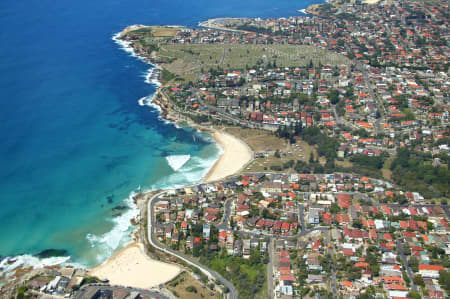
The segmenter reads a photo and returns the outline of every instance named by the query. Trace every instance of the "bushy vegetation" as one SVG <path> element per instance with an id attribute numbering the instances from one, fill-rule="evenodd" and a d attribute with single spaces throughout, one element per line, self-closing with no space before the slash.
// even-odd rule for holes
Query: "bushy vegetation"
<path id="1" fill-rule="evenodd" d="M 95 277 L 87 277 L 83 278 L 83 279 L 81 283 L 81 285 L 91 284 L 99 282 L 99 279 Z"/>
<path id="2" fill-rule="evenodd" d="M 164 83 L 166 83 L 170 81 L 175 78 L 175 75 L 167 70 L 165 69 L 163 69 L 161 73 L 161 81 Z"/>
<path id="3" fill-rule="evenodd" d="M 317 145 L 317 152 L 320 156 L 324 156 L 327 160 L 333 161 L 337 156 L 337 151 L 339 144 L 338 140 L 325 134 L 317 127 L 313 127 L 303 128 L 301 122 L 299 122 L 294 125 L 288 126 L 280 126 L 276 132 L 277 137 L 288 139 L 291 143 L 295 143 L 295 137 L 300 137 L 310 145 Z"/>
<path id="4" fill-rule="evenodd" d="M 16 299 L 20 299 L 31 298 L 29 295 L 25 295 L 25 294 L 28 289 L 28 287 L 26 286 L 22 286 L 18 289 Z"/>
<path id="5" fill-rule="evenodd" d="M 228 280 L 238 289 L 240 298 L 254 298 L 256 294 L 260 292 L 265 282 L 266 276 L 266 264 L 268 261 L 267 254 L 262 256 L 261 257 L 258 248 L 254 250 L 249 259 L 244 259 L 241 257 L 229 256 L 223 250 L 221 253 L 211 254 L 207 256 L 201 256 L 200 261 L 208 266 L 208 267 L 224 276 Z"/>
<path id="6" fill-rule="evenodd" d="M 438 273 L 440 273 L 439 280 L 439 282 L 444 289 L 448 292 L 450 291 L 450 271 L 442 270 Z"/>
<path id="7" fill-rule="evenodd" d="M 337 150 L 339 146 L 339 143 L 337 139 L 329 136 L 321 132 L 320 128 L 316 127 L 310 127 L 301 131 L 301 136 L 304 141 L 311 145 L 318 145 L 317 152 L 320 156 L 324 156 L 328 160 L 334 160 L 337 156 Z"/>
<path id="8" fill-rule="evenodd" d="M 370 157 L 370 156 L 359 154 L 355 155 L 353 155 L 350 159 L 350 161 L 364 167 L 376 169 L 381 169 L 383 166 L 383 158 L 380 156 L 377 157 L 375 156 Z"/>
<path id="9" fill-rule="evenodd" d="M 191 285 L 187 287 L 186 286 L 186 291 L 193 293 L 197 293 L 197 289 L 193 286 Z"/>
<path id="10" fill-rule="evenodd" d="M 391 165 L 391 169 L 393 172 L 393 178 L 396 183 L 402 186 L 406 189 L 419 192 L 426 198 L 449 197 L 450 195 L 450 188 L 448 183 L 450 180 L 450 172 L 448 166 L 442 166 L 432 167 L 432 155 L 411 151 L 406 148 L 399 148 L 396 156 Z"/>

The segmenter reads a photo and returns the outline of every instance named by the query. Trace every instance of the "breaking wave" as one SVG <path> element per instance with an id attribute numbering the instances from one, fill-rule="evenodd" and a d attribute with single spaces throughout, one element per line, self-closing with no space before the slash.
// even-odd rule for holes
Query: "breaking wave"
<path id="1" fill-rule="evenodd" d="M 191 157 L 190 155 L 173 155 L 171 156 L 167 156 L 166 159 L 167 160 L 169 165 L 174 171 L 178 171 L 179 169 L 183 167 L 184 164 L 188 162 Z"/>
<path id="2" fill-rule="evenodd" d="M 128 208 L 124 214 L 111 219 L 112 223 L 114 224 L 111 230 L 101 235 L 87 234 L 86 238 L 96 253 L 96 258 L 97 262 L 101 262 L 105 260 L 114 253 L 114 251 L 131 241 L 131 234 L 135 231 L 136 227 L 131 224 L 131 219 L 137 219 L 139 215 L 139 210 L 133 200 L 137 193 L 132 192 L 128 198 L 124 202 Z"/>
<path id="3" fill-rule="evenodd" d="M 48 266 L 63 265 L 65 264 L 74 266 L 81 267 L 80 265 L 76 265 L 70 262 L 69 264 L 70 256 L 53 257 L 45 258 L 39 258 L 32 255 L 27 254 L 11 257 L 7 257 L 0 261 L 0 287 L 8 281 L 10 277 L 14 274 L 15 270 L 21 268 L 27 268 L 32 267 L 36 269 L 43 268 Z"/>

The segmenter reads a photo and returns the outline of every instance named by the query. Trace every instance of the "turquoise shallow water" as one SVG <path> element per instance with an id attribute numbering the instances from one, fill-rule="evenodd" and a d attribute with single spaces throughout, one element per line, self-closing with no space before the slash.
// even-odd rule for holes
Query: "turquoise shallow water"
<path id="1" fill-rule="evenodd" d="M 70 256 L 70 261 L 90 266 L 102 261 L 127 240 L 126 235 L 130 231 L 129 218 L 135 214 L 133 209 L 114 211 L 115 206 L 128 204 L 126 199 L 140 187 L 144 189 L 160 188 L 197 182 L 218 156 L 218 149 L 208 136 L 189 129 L 179 129 L 160 120 L 156 108 L 138 105 L 138 100 L 153 93 L 156 87 L 143 82 L 149 66 L 128 54 L 112 41 L 112 36 L 131 24 L 173 24 L 193 26 L 210 17 L 232 16 L 271 17 L 298 15 L 297 10 L 308 6 L 311 2 L 286 0 L 278 1 L 228 1 L 225 8 L 222 1 L 147 1 L 143 0 L 83 1 L 68 2 L 45 0 L 16 1 L 6 0 L 0 2 L 0 41 L 0 156 L 0 256 L 15 256 L 23 254 L 35 254 L 49 248 L 65 250 L 64 256 Z M 168 156 L 191 155 L 186 164 L 176 171 L 169 165 Z M 169 160 L 176 164 L 177 158 Z"/>

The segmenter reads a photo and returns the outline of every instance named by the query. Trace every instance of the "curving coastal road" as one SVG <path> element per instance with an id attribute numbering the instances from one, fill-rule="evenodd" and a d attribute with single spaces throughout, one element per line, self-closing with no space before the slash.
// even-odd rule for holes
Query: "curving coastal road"
<path id="1" fill-rule="evenodd" d="M 160 250 L 168 254 L 172 255 L 197 268 L 203 273 L 211 279 L 219 281 L 223 285 L 227 287 L 229 291 L 228 296 L 229 299 L 238 299 L 238 292 L 236 288 L 227 280 L 218 273 L 210 269 L 187 256 L 171 249 L 165 247 L 159 243 L 154 234 L 153 228 L 155 223 L 154 211 L 154 207 L 155 203 L 159 201 L 160 196 L 168 191 L 164 191 L 154 195 L 149 201 L 147 206 L 148 212 L 148 239 L 151 245 Z"/>

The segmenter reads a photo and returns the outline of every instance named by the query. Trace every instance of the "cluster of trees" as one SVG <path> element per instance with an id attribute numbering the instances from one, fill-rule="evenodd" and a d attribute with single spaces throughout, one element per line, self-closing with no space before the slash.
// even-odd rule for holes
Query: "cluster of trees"
<path id="1" fill-rule="evenodd" d="M 200 124 L 203 123 L 210 121 L 212 119 L 207 115 L 202 115 L 204 114 L 196 115 L 190 114 L 189 117 L 190 118 L 196 123 Z"/>
<path id="2" fill-rule="evenodd" d="M 382 168 L 384 164 L 384 157 L 382 156 L 369 156 L 361 154 L 357 154 L 352 156 L 351 155 L 350 161 L 359 165 L 359 166 L 375 170 L 378 170 Z"/>
<path id="3" fill-rule="evenodd" d="M 369 246 L 366 251 L 366 260 L 369 264 L 371 266 L 369 266 L 373 276 L 378 276 L 379 274 L 380 268 L 380 264 L 378 260 L 378 249 L 374 246 Z"/>
<path id="4" fill-rule="evenodd" d="M 326 158 L 326 162 L 324 166 L 316 159 L 311 155 L 308 164 L 302 161 L 297 161 L 294 163 L 290 161 L 285 166 L 294 167 L 295 170 L 300 173 L 311 173 L 309 172 L 319 173 L 335 171 L 336 167 L 334 161 L 337 156 L 337 151 L 339 144 L 337 138 L 331 137 L 325 134 L 317 127 L 313 127 L 303 128 L 301 122 L 297 122 L 295 125 L 285 126 L 280 126 L 276 132 L 277 137 L 288 139 L 291 143 L 295 143 L 295 137 L 300 137 L 310 145 L 316 145 L 318 155 Z"/>
<path id="5" fill-rule="evenodd" d="M 339 96 L 339 91 L 336 89 L 331 89 L 327 94 L 327 96 L 331 103 L 332 104 L 334 105 L 338 103 L 340 99 Z"/>
<path id="6" fill-rule="evenodd" d="M 450 171 L 447 166 L 441 166 L 433 167 L 432 162 L 432 156 L 428 154 L 412 151 L 406 148 L 398 148 L 397 154 L 390 167 L 393 172 L 393 178 L 395 182 L 409 190 L 420 192 L 424 196 L 428 198 L 446 197 L 450 197 L 450 190 L 448 182 L 450 181 Z"/>
<path id="7" fill-rule="evenodd" d="M 290 126 L 279 126 L 276 132 L 276 135 L 281 138 L 289 139 L 291 143 L 295 143 L 295 137 L 297 136 L 301 136 L 303 130 L 301 122 L 296 122 L 294 126 L 291 122 Z"/>
<path id="8" fill-rule="evenodd" d="M 439 282 L 444 289 L 448 292 L 450 291 L 450 271 L 442 270 L 438 273 L 440 274 L 439 278 Z"/>
<path id="9" fill-rule="evenodd" d="M 376 294 L 376 290 L 374 286 L 370 286 L 364 291 L 366 292 L 362 293 L 355 298 L 359 299 L 369 299 L 374 298 Z"/>
<path id="10" fill-rule="evenodd" d="M 339 145 L 337 138 L 331 137 L 321 132 L 320 128 L 316 127 L 310 127 L 301 131 L 300 134 L 303 140 L 305 140 L 308 144 L 313 145 L 317 145 L 317 153 L 321 156 L 325 157 L 329 161 L 333 161 L 337 156 L 337 152 Z"/>
<path id="11" fill-rule="evenodd" d="M 353 262 L 347 260 L 344 256 L 340 256 L 336 264 L 336 269 L 339 271 L 338 274 L 341 278 L 343 274 L 344 275 L 345 275 L 346 280 L 350 280 L 351 281 L 355 280 L 360 279 L 362 275 L 361 270 L 355 267 Z"/>

